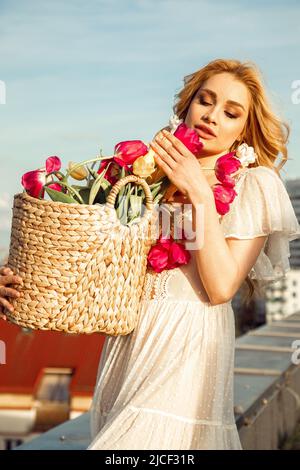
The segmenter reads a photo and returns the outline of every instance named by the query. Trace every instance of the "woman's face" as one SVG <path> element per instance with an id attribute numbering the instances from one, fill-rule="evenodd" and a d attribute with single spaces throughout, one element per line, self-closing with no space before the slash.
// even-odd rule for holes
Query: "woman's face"
<path id="1" fill-rule="evenodd" d="M 225 72 L 213 76 L 204 82 L 195 95 L 189 107 L 185 122 L 187 126 L 195 129 L 198 133 L 203 144 L 201 155 L 205 156 L 216 155 L 222 153 L 228 153 L 231 146 L 240 136 L 243 130 L 248 117 L 250 101 L 250 94 L 246 86 L 241 82 L 237 80 L 229 73 Z M 209 127 L 215 135 L 209 135 L 205 134 L 197 127 L 203 125 Z"/>

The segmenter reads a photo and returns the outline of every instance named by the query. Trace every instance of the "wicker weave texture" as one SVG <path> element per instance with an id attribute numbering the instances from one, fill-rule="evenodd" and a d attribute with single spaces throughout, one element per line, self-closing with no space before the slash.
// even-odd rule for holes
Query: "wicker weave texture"
<path id="1" fill-rule="evenodd" d="M 131 175 L 117 183 L 112 189 L 108 203 L 91 205 L 63 203 L 33 198 L 26 193 L 15 194 L 14 201 L 8 266 L 23 279 L 23 285 L 17 287 L 21 294 L 19 298 L 11 300 L 15 311 L 6 313 L 9 320 L 23 327 L 34 329 L 62 331 L 68 333 L 92 333 L 97 332 L 113 336 L 129 334 L 134 328 L 138 319 L 139 305 L 147 267 L 147 256 L 152 242 L 150 234 L 153 209 L 150 189 L 146 187 L 146 207 L 145 212 L 138 222 L 131 225 L 123 225 L 117 217 L 113 204 L 119 189 L 130 180 L 149 186 L 145 181 Z"/>

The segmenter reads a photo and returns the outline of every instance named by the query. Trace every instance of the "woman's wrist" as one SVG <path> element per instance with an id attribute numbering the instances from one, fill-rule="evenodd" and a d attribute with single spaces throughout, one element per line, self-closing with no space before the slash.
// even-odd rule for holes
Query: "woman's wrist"
<path id="1" fill-rule="evenodd" d="M 207 203 L 214 202 L 214 194 L 210 186 L 207 184 L 200 188 L 199 187 L 195 188 L 192 188 L 188 193 L 189 200 L 191 201 L 192 205 L 197 206 L 197 204 L 202 203 Z"/>

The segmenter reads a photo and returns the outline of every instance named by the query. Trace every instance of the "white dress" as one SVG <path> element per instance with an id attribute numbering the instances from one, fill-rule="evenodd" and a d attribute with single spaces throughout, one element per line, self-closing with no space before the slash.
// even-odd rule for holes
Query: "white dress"
<path id="1" fill-rule="evenodd" d="M 147 272 L 138 323 L 134 331 L 128 336 L 106 337 L 100 361 L 91 410 L 91 442 L 87 450 L 200 450 L 238 450 L 242 449 L 235 421 L 233 393 L 235 334 L 234 313 L 230 302 L 212 306 L 205 295 L 196 266 L 193 250 L 191 260 L 187 265 L 160 273 Z M 264 167 L 247 169 L 240 177 L 236 185 L 237 196 L 221 222 L 225 237 L 244 238 L 254 238 L 263 234 L 269 234 L 268 240 L 250 275 L 264 282 L 277 279 L 289 269 L 288 248 L 289 241 L 300 236 L 300 229 L 285 186 L 274 171 Z M 191 211 L 186 215 L 191 218 Z"/>

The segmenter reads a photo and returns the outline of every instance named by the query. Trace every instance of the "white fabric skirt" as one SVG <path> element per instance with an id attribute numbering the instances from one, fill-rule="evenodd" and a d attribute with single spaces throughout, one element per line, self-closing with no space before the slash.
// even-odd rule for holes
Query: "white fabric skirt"
<path id="1" fill-rule="evenodd" d="M 160 300 L 142 300 L 138 324 L 133 332 L 126 336 L 106 337 L 100 361 L 91 411 L 91 442 L 87 450 L 195 450 L 204 449 L 209 450 L 242 449 L 235 421 L 233 407 L 233 387 L 235 332 L 234 313 L 230 302 L 214 305 L 196 300 L 173 300 L 169 298 Z"/>

